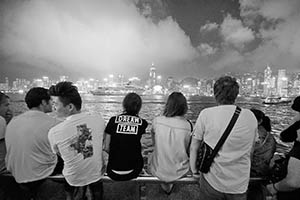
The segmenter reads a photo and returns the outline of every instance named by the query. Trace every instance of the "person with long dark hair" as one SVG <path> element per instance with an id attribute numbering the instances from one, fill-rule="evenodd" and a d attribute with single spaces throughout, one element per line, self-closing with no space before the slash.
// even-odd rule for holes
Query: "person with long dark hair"
<path id="1" fill-rule="evenodd" d="M 191 137 L 192 128 L 192 124 L 185 118 L 188 108 L 186 99 L 182 93 L 178 92 L 173 92 L 168 98 L 165 107 L 164 111 L 162 116 L 158 116 L 153 120 L 151 132 L 154 146 L 154 150 L 149 160 L 149 172 L 153 175 L 164 181 L 166 183 L 161 184 L 162 188 L 167 194 L 171 193 L 173 186 L 172 182 L 186 175 L 189 171 L 189 145 Z"/>

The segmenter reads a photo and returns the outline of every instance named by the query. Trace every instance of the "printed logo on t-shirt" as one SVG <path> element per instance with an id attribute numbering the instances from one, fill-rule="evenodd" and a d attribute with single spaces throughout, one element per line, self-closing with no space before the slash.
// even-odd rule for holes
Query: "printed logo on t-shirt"
<path id="1" fill-rule="evenodd" d="M 120 124 L 118 124 L 117 127 L 116 133 L 129 134 L 135 134 L 135 136 L 138 132 L 138 126 L 136 125 Z"/>
<path id="2" fill-rule="evenodd" d="M 142 125 L 142 119 L 141 119 L 138 117 L 126 115 L 120 115 L 116 117 L 115 123 L 122 123 L 131 124 L 138 125 Z"/>
<path id="3" fill-rule="evenodd" d="M 119 124 L 117 126 L 117 128 L 116 133 L 127 134 L 133 134 L 137 135 L 138 131 L 138 126 L 141 125 L 142 125 L 142 119 L 141 119 L 138 117 L 126 115 L 120 115 L 116 117 L 115 123 Z"/>
<path id="4" fill-rule="evenodd" d="M 83 154 L 84 159 L 85 159 L 92 156 L 93 155 L 93 151 L 92 138 L 91 131 L 87 126 L 86 124 L 81 124 L 83 125 L 76 126 L 77 130 L 77 135 L 72 141 L 70 147 L 77 151 L 77 153 L 79 153 Z"/>

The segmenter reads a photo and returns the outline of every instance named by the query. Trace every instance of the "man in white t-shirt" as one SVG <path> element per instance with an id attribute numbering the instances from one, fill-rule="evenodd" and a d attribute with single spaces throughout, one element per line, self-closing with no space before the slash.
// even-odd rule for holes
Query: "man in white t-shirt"
<path id="1" fill-rule="evenodd" d="M 215 157 L 208 173 L 204 174 L 200 174 L 200 183 L 201 199 L 246 199 L 246 193 L 250 177 L 250 157 L 257 134 L 257 121 L 253 113 L 247 109 L 242 109 L 238 118 L 227 139 Z M 190 150 L 190 164 L 193 174 L 198 175 L 198 170 L 196 166 L 197 153 L 202 140 L 213 149 L 216 145 L 230 121 L 236 108 L 234 104 L 239 91 L 239 86 L 235 79 L 226 75 L 217 80 L 214 86 L 214 95 L 218 106 L 207 108 L 201 111 L 197 120 L 193 134 Z"/>
<path id="2" fill-rule="evenodd" d="M 15 179 L 27 193 L 26 194 L 33 196 L 37 195 L 38 188 L 48 176 L 54 172 L 57 165 L 57 156 L 52 152 L 48 138 L 48 133 L 51 128 L 61 122 L 45 114 L 52 111 L 52 105 L 50 96 L 47 89 L 40 87 L 30 88 L 25 97 L 25 101 L 29 110 L 13 118 L 8 125 L 6 130 L 5 141 L 7 150 L 6 159 L 7 170 L 11 172 Z"/>
<path id="3" fill-rule="evenodd" d="M 105 124 L 101 115 L 91 114 L 81 112 L 82 101 L 77 89 L 71 82 L 61 82 L 53 86 L 51 86 L 49 90 L 53 100 L 54 111 L 56 112 L 58 117 L 66 118 L 63 122 L 52 128 L 49 132 L 49 139 L 53 152 L 60 154 L 64 162 L 64 167 L 62 172 L 67 182 L 70 186 L 66 186 L 67 198 L 72 199 L 73 195 L 74 187 L 77 187 L 89 185 L 94 199 L 102 199 L 102 184 L 100 180 L 104 173 L 103 168 L 103 159 L 102 155 L 103 143 L 103 139 Z"/>

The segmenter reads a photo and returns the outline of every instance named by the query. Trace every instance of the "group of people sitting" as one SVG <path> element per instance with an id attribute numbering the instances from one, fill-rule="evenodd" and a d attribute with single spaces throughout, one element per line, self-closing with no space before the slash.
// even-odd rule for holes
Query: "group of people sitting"
<path id="1" fill-rule="evenodd" d="M 271 125 L 270 120 L 262 111 L 255 109 L 250 110 L 242 108 L 237 120 L 225 142 L 214 159 L 208 173 L 199 173 L 196 163 L 201 142 L 205 142 L 213 149 L 227 126 L 236 109 L 235 101 L 239 91 L 239 86 L 234 78 L 227 76 L 218 79 L 214 85 L 214 95 L 218 106 L 207 108 L 201 111 L 195 125 L 185 118 L 188 109 L 187 100 L 181 92 L 174 92 L 169 95 L 162 115 L 154 118 L 151 127 L 151 132 L 154 150 L 145 163 L 141 153 L 141 136 L 146 133 L 148 122 L 139 116 L 142 105 L 142 99 L 137 93 L 127 93 L 122 103 L 124 112 L 110 118 L 106 125 L 101 115 L 81 112 L 82 100 L 77 88 L 70 82 L 60 82 L 47 89 L 38 87 L 30 89 L 24 98 L 29 110 L 13 118 L 9 106 L 8 96 L 1 93 L 0 100 L 0 173 L 11 173 L 21 190 L 23 199 L 36 198 L 38 189 L 49 175 L 63 174 L 66 181 L 65 187 L 66 199 L 74 199 L 74 190 L 79 187 L 88 185 L 93 199 L 102 199 L 102 186 L 101 179 L 105 172 L 112 180 L 125 181 L 138 177 L 146 164 L 148 173 L 158 178 L 164 182 L 161 186 L 167 195 L 171 193 L 174 186 L 173 182 L 189 174 L 199 179 L 200 199 L 248 199 L 258 199 L 258 193 L 263 200 L 266 196 L 267 189 L 273 194 L 299 195 L 300 181 L 300 153 L 297 147 L 300 143 L 299 131 L 300 111 L 300 102 L 296 98 L 292 108 L 299 112 L 292 128 L 293 134 L 282 132 L 283 141 L 294 141 L 295 145 L 290 155 L 287 177 L 278 183 L 265 186 L 260 184 L 261 193 L 253 186 L 249 185 L 250 171 L 252 176 L 264 176 L 269 172 L 271 160 L 276 149 L 276 142 L 271 133 Z M 104 160 L 103 152 L 108 152 L 108 164 Z M 52 111 L 56 112 L 56 118 L 48 115 Z"/>

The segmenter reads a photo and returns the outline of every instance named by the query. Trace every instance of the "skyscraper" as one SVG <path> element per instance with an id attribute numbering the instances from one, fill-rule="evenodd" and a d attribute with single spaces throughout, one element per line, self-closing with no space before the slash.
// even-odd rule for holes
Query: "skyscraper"
<path id="1" fill-rule="evenodd" d="M 267 67 L 264 71 L 264 94 L 265 96 L 269 96 L 271 92 L 272 76 L 272 71 L 269 65 L 267 65 Z"/>
<path id="2" fill-rule="evenodd" d="M 155 84 L 156 86 L 156 69 L 154 65 L 154 64 L 153 62 L 150 69 L 149 78 L 149 82 L 151 89 Z"/>
<path id="3" fill-rule="evenodd" d="M 286 69 L 279 69 L 278 71 L 277 88 L 277 92 L 279 96 L 287 96 L 288 80 L 286 76 Z"/>

